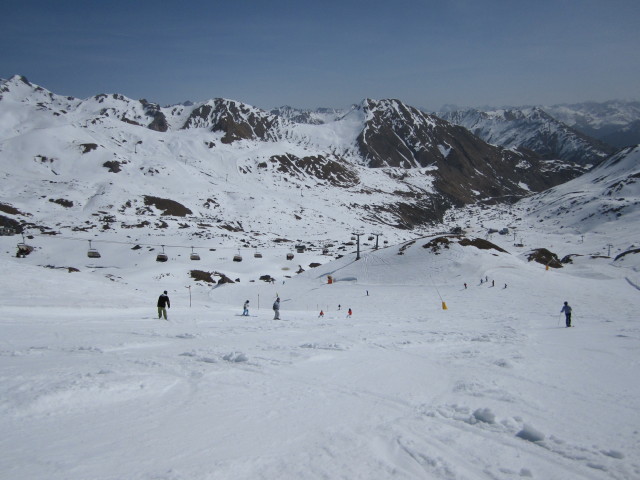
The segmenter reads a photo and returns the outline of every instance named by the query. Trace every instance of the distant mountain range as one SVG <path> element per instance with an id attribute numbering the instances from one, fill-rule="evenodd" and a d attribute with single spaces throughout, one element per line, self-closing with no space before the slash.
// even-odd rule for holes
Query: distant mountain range
<path id="1" fill-rule="evenodd" d="M 577 104 L 567 104 L 543 107 L 545 111 L 558 120 L 587 135 L 602 141 L 617 148 L 621 148 L 640 144 L 640 101 L 623 101 L 615 100 L 606 102 L 588 102 Z"/>
<path id="2" fill-rule="evenodd" d="M 592 102 L 531 107 L 516 107 L 480 110 L 476 109 L 456 109 L 451 107 L 444 111 L 436 113 L 440 117 L 469 129 L 486 141 L 504 146 L 518 146 L 532 149 L 546 157 L 561 158 L 584 164 L 591 162 L 597 163 L 606 156 L 621 148 L 640 144 L 640 101 L 609 101 L 600 103 Z"/>
<path id="3" fill-rule="evenodd" d="M 486 111 L 471 110 L 447 112 L 440 113 L 439 116 L 457 125 L 463 126 L 487 142 L 508 147 L 526 148 L 536 152 L 545 158 L 557 158 L 587 166 L 596 165 L 609 155 L 615 152 L 615 148 L 603 142 L 590 137 L 567 125 L 557 120 L 539 107 L 532 108 Z"/>
<path id="4" fill-rule="evenodd" d="M 268 112 L 234 100 L 220 98 L 165 107 L 143 100 L 133 100 L 118 94 L 101 94 L 85 99 L 59 96 L 18 76 L 0 82 L 0 173 L 4 185 L 0 197 L 0 223 L 54 233 L 66 231 L 121 234 L 136 231 L 159 236 L 174 230 L 195 240 L 223 235 L 256 239 L 263 236 L 275 238 L 299 231 L 302 223 L 311 237 L 330 237 L 344 231 L 386 231 L 390 234 L 407 229 L 420 229 L 441 220 L 446 209 L 473 203 L 511 202 L 574 178 L 606 158 L 614 149 L 583 135 L 536 109 L 494 116 L 477 112 L 474 130 L 464 127 L 395 100 L 365 100 L 345 111 L 322 109 L 312 111 L 283 107 Z M 450 119 L 460 123 L 473 116 L 460 114 Z M 493 135 L 487 142 L 481 135 Z"/>

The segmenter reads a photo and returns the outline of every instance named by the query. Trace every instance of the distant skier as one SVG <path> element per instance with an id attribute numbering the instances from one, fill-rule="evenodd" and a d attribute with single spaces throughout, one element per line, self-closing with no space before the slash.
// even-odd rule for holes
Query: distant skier
<path id="1" fill-rule="evenodd" d="M 338 310 L 341 310 L 341 306 L 340 303 L 338 306 Z"/>
<path id="2" fill-rule="evenodd" d="M 164 291 L 159 297 L 157 302 L 158 312 L 158 319 L 164 317 L 165 320 L 168 320 L 167 315 L 167 308 L 170 308 L 170 300 L 167 294 L 167 291 Z"/>
<path id="3" fill-rule="evenodd" d="M 348 310 L 347 317 L 345 318 L 351 318 L 352 314 L 352 310 L 350 307 Z"/>
<path id="4" fill-rule="evenodd" d="M 495 280 L 492 280 L 492 287 L 496 286 L 495 285 Z"/>
<path id="5" fill-rule="evenodd" d="M 243 311 L 242 316 L 249 316 L 249 309 L 248 311 L 249 305 L 249 300 L 246 300 L 243 306 Z"/>
<path id="6" fill-rule="evenodd" d="M 571 321 L 572 307 L 569 306 L 567 301 L 565 301 L 563 306 L 561 310 L 561 313 L 565 313 L 566 327 L 571 327 Z"/>
<path id="7" fill-rule="evenodd" d="M 277 298 L 273 305 L 274 315 L 274 320 L 280 320 L 279 312 L 280 310 L 280 299 L 278 296 Z"/>
<path id="8" fill-rule="evenodd" d="M 483 281 L 482 277 L 480 283 L 483 284 L 484 283 L 484 279 Z"/>
<path id="9" fill-rule="evenodd" d="M 467 283 L 464 283 L 464 288 L 467 289 Z"/>
<path id="10" fill-rule="evenodd" d="M 504 289 L 506 289 L 507 288 L 507 284 L 505 283 L 504 285 Z"/>
<path id="11" fill-rule="evenodd" d="M 324 313 L 322 309 L 319 314 L 318 318 L 324 317 Z"/>

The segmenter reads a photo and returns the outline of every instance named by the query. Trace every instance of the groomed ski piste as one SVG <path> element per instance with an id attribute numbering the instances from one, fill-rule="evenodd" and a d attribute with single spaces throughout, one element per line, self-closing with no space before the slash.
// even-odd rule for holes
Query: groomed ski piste
<path id="1" fill-rule="evenodd" d="M 103 243 L 100 259 L 87 259 L 85 247 L 52 237 L 31 239 L 36 249 L 26 258 L 15 258 L 15 237 L 0 237 L 0 333 L 0 429 L 0 479 L 136 480 L 287 479 L 617 479 L 640 478 L 640 385 L 637 380 L 640 347 L 638 259 L 628 254 L 622 263 L 607 256 L 605 235 L 568 232 L 545 233 L 531 225 L 514 236 L 526 235 L 526 247 L 513 247 L 514 235 L 487 238 L 508 252 L 460 245 L 454 236 L 437 248 L 426 247 L 436 235 L 375 250 L 363 249 L 357 262 L 353 251 L 336 260 L 309 251 L 287 262 L 281 250 L 262 249 L 263 258 L 233 262 L 219 251 L 206 253 L 199 264 L 172 252 L 167 263 L 155 263 L 155 252 Z M 581 254 L 559 270 L 526 260 L 525 252 L 540 245 L 560 254 Z M 187 272 L 194 268 L 223 272 L 238 283 L 217 286 L 191 280 Z M 168 321 L 157 319 L 156 299 L 166 289 L 171 300 Z M 573 307 L 573 328 L 566 328 L 560 310 L 565 300 Z M 281 320 L 273 320 L 272 302 L 281 297 Z M 273 284 L 258 280 L 260 274 L 275 272 Z M 250 300 L 250 317 L 240 317 L 244 300 Z M 480 228 L 466 235 L 471 239 L 481 236 Z"/>

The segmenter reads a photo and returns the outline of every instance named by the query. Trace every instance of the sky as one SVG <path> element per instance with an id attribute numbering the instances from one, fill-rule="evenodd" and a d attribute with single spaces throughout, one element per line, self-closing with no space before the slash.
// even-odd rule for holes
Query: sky
<path id="1" fill-rule="evenodd" d="M 286 105 L 301 108 L 331 107 L 344 108 L 365 98 L 396 98 L 414 106 L 438 111 L 444 104 L 464 106 L 546 105 L 617 99 L 640 100 L 640 1 L 634 0 L 540 0 L 533 2 L 514 0 L 325 0 L 321 1 L 255 0 L 173 2 L 164 0 L 59 1 L 0 0 L 0 79 L 18 74 L 57 94 L 85 98 L 101 93 L 116 93 L 165 105 L 222 97 L 237 100 L 265 109 Z"/>

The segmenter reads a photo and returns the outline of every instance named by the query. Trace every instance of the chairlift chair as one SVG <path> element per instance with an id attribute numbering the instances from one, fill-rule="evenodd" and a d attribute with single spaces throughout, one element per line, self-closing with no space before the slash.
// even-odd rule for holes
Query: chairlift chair
<path id="1" fill-rule="evenodd" d="M 262 253 L 258 252 L 255 252 L 254 254 L 254 258 L 263 258 L 263 257 Z"/>
<path id="2" fill-rule="evenodd" d="M 89 240 L 89 249 L 87 252 L 87 256 L 90 258 L 101 258 L 101 255 L 97 249 L 92 248 L 91 244 L 91 240 Z"/>
<path id="3" fill-rule="evenodd" d="M 287 253 L 286 258 L 288 260 L 292 260 L 294 258 L 294 254 L 292 253 Z"/>
<path id="4" fill-rule="evenodd" d="M 17 255 L 16 253 L 17 258 L 25 258 L 33 249 L 32 247 L 23 242 L 21 242 L 17 244 Z"/>
<path id="5" fill-rule="evenodd" d="M 192 249 L 192 251 L 190 255 L 190 260 L 197 261 L 201 260 L 200 259 L 200 258 L 199 254 L 198 254 L 193 251 L 193 247 L 191 247 Z"/>
<path id="6" fill-rule="evenodd" d="M 241 262 L 242 260 L 242 255 L 241 257 L 240 252 L 237 253 L 239 254 L 234 255 L 233 260 L 235 262 Z"/>
<path id="7" fill-rule="evenodd" d="M 34 250 L 35 249 L 31 246 L 25 243 L 25 240 L 24 233 L 22 233 L 22 242 L 17 243 L 17 252 L 16 256 L 19 258 L 24 258 Z"/>
<path id="8" fill-rule="evenodd" d="M 168 257 L 164 252 L 164 245 L 162 245 L 162 253 L 159 253 L 156 258 L 156 261 L 159 262 L 164 262 L 168 261 Z"/>

